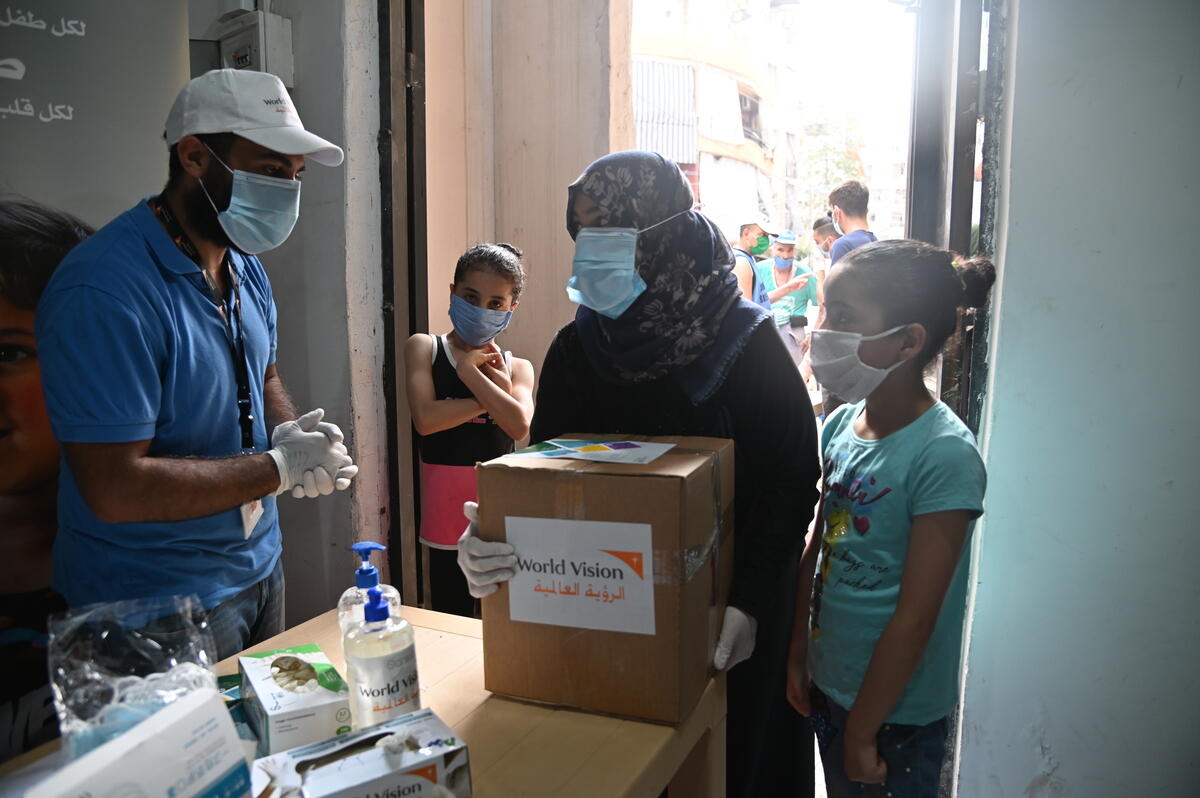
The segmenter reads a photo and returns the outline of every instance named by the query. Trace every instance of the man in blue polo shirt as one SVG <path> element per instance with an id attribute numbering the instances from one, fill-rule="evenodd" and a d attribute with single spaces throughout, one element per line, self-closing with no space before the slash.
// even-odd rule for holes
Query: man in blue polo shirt
<path id="1" fill-rule="evenodd" d="M 306 157 L 331 167 L 342 163 L 342 149 L 305 130 L 282 83 L 273 74 L 217 69 L 189 82 L 168 114 L 169 181 L 161 194 L 145 199 L 107 225 L 65 259 L 45 290 L 35 323 L 47 409 L 63 451 L 53 563 L 54 585 L 72 605 L 194 592 L 202 600 L 222 658 L 284 630 L 280 531 L 274 497 L 284 492 L 313 497 L 346 487 L 356 472 L 337 427 L 321 420 L 322 410 L 299 415 L 275 368 L 276 314 L 270 283 L 256 254 L 278 246 L 289 234 L 298 216 L 300 183 Z"/>

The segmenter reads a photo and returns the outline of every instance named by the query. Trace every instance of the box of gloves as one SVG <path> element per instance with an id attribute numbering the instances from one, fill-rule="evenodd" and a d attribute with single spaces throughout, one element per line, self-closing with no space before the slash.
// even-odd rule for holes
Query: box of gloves
<path id="1" fill-rule="evenodd" d="M 250 772 L 234 725 L 216 690 L 201 689 L 187 693 L 128 730 L 64 765 L 23 794 L 34 797 L 83 798 L 106 796 L 172 796 L 176 798 L 202 798 L 206 796 L 249 796 Z M 0 784 L 0 794 L 11 796 L 10 785 Z"/>
<path id="2" fill-rule="evenodd" d="M 423 709 L 366 729 L 256 760 L 251 773 L 251 795 L 303 795 L 309 798 L 359 798 L 363 795 L 414 798 L 470 798 L 471 782 L 467 747 L 431 710 Z"/>
<path id="3" fill-rule="evenodd" d="M 240 656 L 238 660 L 241 677 L 241 695 L 248 720 L 259 741 L 258 755 L 263 756 L 349 732 L 351 728 L 348 687 L 323 651 L 315 643 L 268 652 Z"/>
<path id="4" fill-rule="evenodd" d="M 694 437 L 639 437 L 577 433 L 477 465 L 480 539 L 512 543 L 517 555 L 514 577 L 482 602 L 485 687 L 494 693 L 574 708 L 670 723 L 687 718 L 706 686 L 732 572 L 734 446 L 731 440 Z"/>

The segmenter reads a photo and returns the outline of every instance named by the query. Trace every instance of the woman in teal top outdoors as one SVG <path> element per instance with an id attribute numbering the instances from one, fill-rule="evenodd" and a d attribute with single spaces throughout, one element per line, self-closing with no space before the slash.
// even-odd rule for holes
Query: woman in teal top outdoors
<path id="1" fill-rule="evenodd" d="M 898 798 L 937 798 L 950 715 L 956 707 L 968 570 L 965 553 L 975 520 L 982 514 L 986 475 L 973 435 L 950 408 L 927 392 L 921 374 L 956 327 L 958 307 L 981 307 L 995 277 L 990 263 L 981 259 L 958 264 L 948 252 L 914 241 L 884 241 L 848 253 L 826 280 L 824 326 L 813 331 L 811 357 L 816 379 L 849 403 L 831 415 L 822 432 L 823 491 L 815 529 L 803 555 L 789 662 L 787 695 L 795 710 L 810 717 L 819 742 L 829 798 L 884 794 Z"/>

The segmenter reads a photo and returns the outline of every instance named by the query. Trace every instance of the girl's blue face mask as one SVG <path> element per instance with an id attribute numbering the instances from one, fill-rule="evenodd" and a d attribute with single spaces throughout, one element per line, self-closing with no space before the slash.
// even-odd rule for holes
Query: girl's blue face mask
<path id="1" fill-rule="evenodd" d="M 566 291 L 570 301 L 583 305 L 611 319 L 620 317 L 647 288 L 636 267 L 636 251 L 637 235 L 689 211 L 681 211 L 640 231 L 635 228 L 603 227 L 583 227 L 576 234 L 576 248 L 572 266 L 572 274 L 567 283 Z"/>
<path id="2" fill-rule="evenodd" d="M 452 294 L 449 311 L 449 315 L 456 333 L 469 346 L 476 348 L 484 346 L 500 334 L 508 325 L 512 316 L 512 310 L 502 311 L 486 309 L 472 304 L 456 294 Z"/>
<path id="3" fill-rule="evenodd" d="M 301 184 L 299 180 L 275 178 L 232 169 L 213 153 L 214 158 L 233 175 L 232 190 L 228 209 L 218 211 L 201 180 L 200 185 L 217 215 L 219 224 L 234 245 L 244 253 L 254 255 L 276 248 L 288 238 L 298 218 Z"/>

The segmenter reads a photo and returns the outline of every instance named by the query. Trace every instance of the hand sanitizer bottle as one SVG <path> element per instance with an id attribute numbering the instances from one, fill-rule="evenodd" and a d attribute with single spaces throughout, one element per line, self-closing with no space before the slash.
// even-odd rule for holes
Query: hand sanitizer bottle
<path id="1" fill-rule="evenodd" d="M 376 725 L 420 708 L 420 699 L 414 635 L 411 625 L 404 618 L 390 616 L 390 605 L 377 588 L 369 588 L 367 603 L 363 606 L 364 620 L 350 628 L 343 637 L 343 643 L 353 728 L 357 730 Z"/>
<path id="2" fill-rule="evenodd" d="M 381 584 L 378 571 L 370 562 L 370 552 L 386 550 L 386 546 L 373 541 L 362 541 L 352 545 L 352 549 L 362 558 L 362 563 L 355 573 L 355 586 L 347 589 L 342 595 L 338 604 L 338 614 L 340 629 L 343 635 L 353 626 L 364 620 L 363 607 L 367 600 L 367 590 L 373 587 L 377 587 L 391 606 L 391 614 L 399 619 L 402 601 L 399 592 L 391 585 Z"/>

